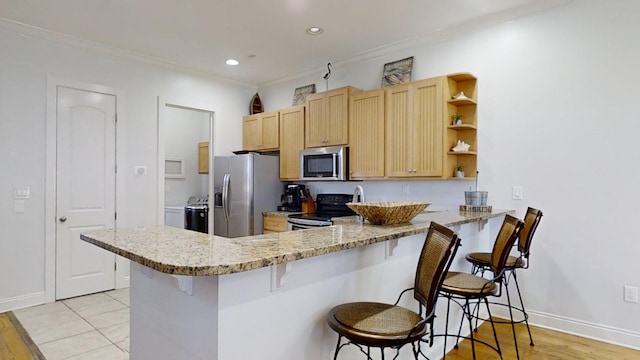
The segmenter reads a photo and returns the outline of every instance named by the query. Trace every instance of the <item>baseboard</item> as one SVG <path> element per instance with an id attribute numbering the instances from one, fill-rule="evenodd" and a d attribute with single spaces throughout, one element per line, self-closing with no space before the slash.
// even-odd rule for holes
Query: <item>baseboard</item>
<path id="1" fill-rule="evenodd" d="M 529 324 L 548 329 L 591 339 L 638 350 L 640 350 L 640 332 L 633 331 L 571 318 L 531 310 L 527 310 L 529 317 Z M 492 306 L 491 310 L 493 316 L 509 319 L 508 309 L 502 306 Z"/>
<path id="2" fill-rule="evenodd" d="M 115 289 L 127 288 L 130 287 L 130 276 L 126 276 L 122 278 L 117 280 L 116 279 L 116 284 Z"/>
<path id="3" fill-rule="evenodd" d="M 36 293 L 28 294 L 10 298 L 0 299 L 0 313 L 14 310 L 31 306 L 43 304 L 47 302 L 47 299 L 44 292 L 38 292 Z"/>

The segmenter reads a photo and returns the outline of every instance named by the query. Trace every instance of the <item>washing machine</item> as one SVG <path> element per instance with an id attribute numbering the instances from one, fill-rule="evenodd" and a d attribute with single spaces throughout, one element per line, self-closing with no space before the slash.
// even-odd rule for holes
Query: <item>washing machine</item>
<path id="1" fill-rule="evenodd" d="M 206 197 L 191 197 L 184 209 L 184 228 L 188 230 L 199 231 L 197 232 L 208 233 L 208 196 Z"/>
<path id="2" fill-rule="evenodd" d="M 185 206 L 165 206 L 164 211 L 164 224 L 168 226 L 184 229 L 185 227 Z"/>

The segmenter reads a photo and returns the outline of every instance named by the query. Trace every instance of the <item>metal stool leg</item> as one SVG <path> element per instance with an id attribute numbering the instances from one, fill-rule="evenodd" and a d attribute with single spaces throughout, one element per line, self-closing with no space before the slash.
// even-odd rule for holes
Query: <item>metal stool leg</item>
<path id="1" fill-rule="evenodd" d="M 336 348 L 334 356 L 334 360 L 337 360 L 338 353 L 341 348 L 340 345 L 341 340 L 342 336 L 340 334 L 338 337 L 337 345 L 336 343 Z"/>
<path id="2" fill-rule="evenodd" d="M 443 355 L 442 359 L 444 360 L 446 358 L 447 348 L 447 338 L 449 318 L 450 306 L 451 298 L 447 296 L 447 307 L 446 316 L 444 338 L 444 344 Z"/>
<path id="3" fill-rule="evenodd" d="M 524 317 L 530 340 L 530 346 L 534 346 L 534 344 L 533 340 L 528 321 L 528 315 L 525 309 L 525 307 L 522 298 L 517 279 L 516 272 L 517 271 L 513 270 L 513 276 L 517 291 L 522 310 Z"/>
<path id="4" fill-rule="evenodd" d="M 510 315 L 511 325 L 513 334 L 515 350 L 516 352 L 516 358 L 519 360 L 519 355 L 517 339 L 514 320 L 513 317 L 513 312 L 509 293 L 508 284 L 505 284 L 505 289 L 508 305 L 508 307 Z"/>
<path id="5" fill-rule="evenodd" d="M 475 360 L 476 359 L 475 346 L 475 342 L 473 332 L 474 334 L 472 321 L 473 319 L 469 299 L 465 299 L 465 310 L 462 312 L 467 312 L 466 315 L 469 322 L 470 335 L 470 339 L 472 348 L 473 359 Z M 465 313 L 464 315 L 463 313 L 463 321 L 464 319 Z"/>
<path id="6" fill-rule="evenodd" d="M 501 360 L 502 358 L 502 354 L 498 339 L 497 334 L 490 310 L 489 305 L 487 298 L 484 298 L 485 304 L 488 312 L 489 320 L 491 324 L 496 344 L 497 351 L 500 357 Z"/>

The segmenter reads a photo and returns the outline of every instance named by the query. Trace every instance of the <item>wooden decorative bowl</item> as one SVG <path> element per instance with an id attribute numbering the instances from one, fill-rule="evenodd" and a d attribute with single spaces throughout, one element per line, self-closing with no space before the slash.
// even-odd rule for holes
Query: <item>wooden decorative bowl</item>
<path id="1" fill-rule="evenodd" d="M 409 222 L 426 208 L 431 203 L 421 202 L 361 202 L 359 203 L 347 203 L 346 205 L 374 225 L 391 225 Z"/>

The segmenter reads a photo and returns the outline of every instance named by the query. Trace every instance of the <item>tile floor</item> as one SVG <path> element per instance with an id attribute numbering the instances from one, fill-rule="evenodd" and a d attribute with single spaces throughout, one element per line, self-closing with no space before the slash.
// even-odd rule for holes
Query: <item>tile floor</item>
<path id="1" fill-rule="evenodd" d="M 126 288 L 64 300 L 14 311 L 15 315 L 44 355 L 47 360 L 129 360 L 129 289 Z"/>

